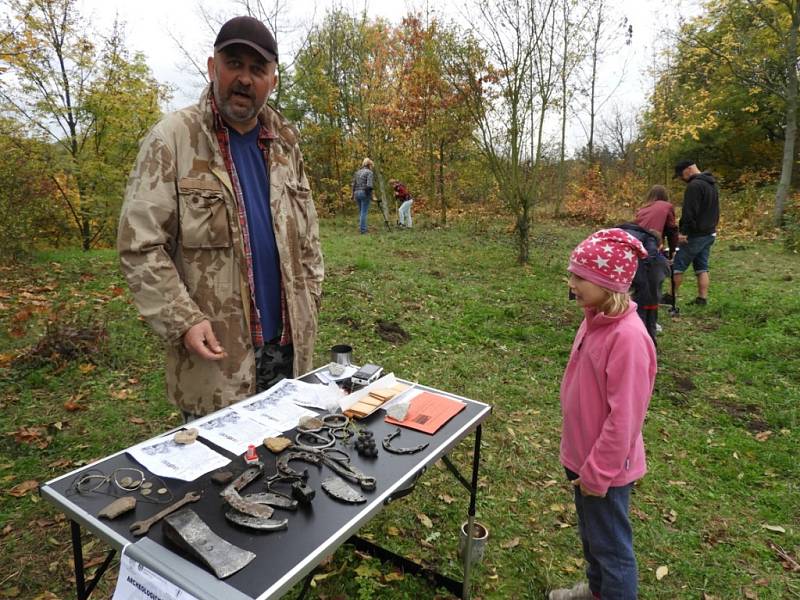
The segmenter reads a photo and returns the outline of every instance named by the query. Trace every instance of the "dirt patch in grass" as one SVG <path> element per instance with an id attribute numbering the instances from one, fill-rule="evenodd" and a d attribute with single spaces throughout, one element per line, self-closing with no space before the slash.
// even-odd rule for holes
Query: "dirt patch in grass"
<path id="1" fill-rule="evenodd" d="M 676 390 L 684 394 L 687 394 L 695 390 L 696 386 L 690 377 L 684 375 L 676 374 L 672 376 L 675 384 Z"/>
<path id="2" fill-rule="evenodd" d="M 757 433 L 769 430 L 770 428 L 769 424 L 763 419 L 760 408 L 756 406 L 726 401 L 717 399 L 710 402 L 712 406 L 725 412 L 735 421 L 743 424 L 747 430 L 753 433 Z"/>
<path id="3" fill-rule="evenodd" d="M 377 320 L 375 330 L 380 338 L 391 343 L 398 344 L 406 343 L 410 339 L 410 335 L 397 323 L 383 320 Z"/>

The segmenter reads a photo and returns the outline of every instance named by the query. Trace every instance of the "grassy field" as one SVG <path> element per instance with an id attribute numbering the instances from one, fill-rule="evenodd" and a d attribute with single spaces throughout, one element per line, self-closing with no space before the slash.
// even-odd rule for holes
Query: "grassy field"
<path id="1" fill-rule="evenodd" d="M 321 224 L 327 274 L 316 364 L 326 362 L 326 349 L 335 343 L 351 343 L 357 361 L 379 363 L 399 375 L 492 404 L 495 410 L 485 426 L 478 517 L 492 532 L 485 559 L 474 575 L 474 598 L 545 598 L 547 590 L 580 580 L 582 568 L 570 491 L 558 462 L 559 427 L 558 385 L 581 314 L 567 299 L 565 271 L 567 254 L 589 229 L 547 224 L 534 227 L 531 266 L 518 267 L 507 227 L 480 222 L 358 235 L 354 222 L 328 220 Z M 775 242 L 722 240 L 713 249 L 711 302 L 706 308 L 683 307 L 680 317 L 661 316 L 664 329 L 659 346 L 659 374 L 645 429 L 650 472 L 635 488 L 632 510 L 643 599 L 800 598 L 800 573 L 790 571 L 800 558 L 800 468 L 798 464 L 800 379 L 800 261 Z M 0 270 L 0 545 L 0 598 L 74 598 L 68 524 L 37 495 L 31 483 L 44 481 L 178 424 L 178 414 L 164 399 L 160 343 L 137 317 L 111 251 L 84 252 L 41 253 L 30 266 Z M 468 508 L 459 485 L 445 468 L 433 468 L 421 479 L 421 489 L 382 512 L 363 533 L 456 577 L 460 574 L 456 554 L 457 530 Z M 434 598 L 448 595 L 346 547 L 338 551 L 316 579 L 311 598 Z M 381 322 L 397 323 L 411 338 L 397 345 L 380 338 Z M 470 465 L 471 438 L 454 451 L 452 458 L 466 473 Z M 103 543 L 87 537 L 84 550 L 92 564 L 107 551 Z M 97 597 L 109 598 L 116 574 L 105 577 Z M 684 298 L 694 297 L 694 281 L 686 281 Z"/>

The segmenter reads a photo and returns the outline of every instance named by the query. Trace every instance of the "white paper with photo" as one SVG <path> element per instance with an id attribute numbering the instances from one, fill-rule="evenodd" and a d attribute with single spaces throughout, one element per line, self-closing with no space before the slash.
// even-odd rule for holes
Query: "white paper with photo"
<path id="1" fill-rule="evenodd" d="M 317 384 L 312 384 L 293 379 L 283 379 L 268 389 L 253 396 L 237 405 L 244 408 L 256 405 L 259 411 L 268 406 L 274 405 L 281 401 L 287 401 L 302 406 L 329 410 L 337 406 L 339 393 L 338 386 L 335 395 L 330 387 Z"/>
<path id="2" fill-rule="evenodd" d="M 160 477 L 168 477 L 188 481 L 192 481 L 205 474 L 229 464 L 230 460 L 202 443 L 196 442 L 189 444 L 178 444 L 173 441 L 173 435 L 168 435 L 146 441 L 127 450 L 128 454 L 150 472 Z"/>
<path id="3" fill-rule="evenodd" d="M 245 418 L 251 419 L 270 429 L 284 432 L 296 427 L 301 417 L 306 416 L 317 416 L 317 413 L 297 405 L 290 400 L 286 395 L 265 395 L 263 393 L 233 407 L 233 409 Z"/>
<path id="4" fill-rule="evenodd" d="M 250 444 L 257 445 L 261 444 L 266 437 L 274 437 L 280 434 L 277 430 L 266 427 L 261 423 L 230 409 L 214 414 L 212 418 L 200 422 L 196 425 L 200 436 L 234 454 L 239 455 L 244 453 Z"/>

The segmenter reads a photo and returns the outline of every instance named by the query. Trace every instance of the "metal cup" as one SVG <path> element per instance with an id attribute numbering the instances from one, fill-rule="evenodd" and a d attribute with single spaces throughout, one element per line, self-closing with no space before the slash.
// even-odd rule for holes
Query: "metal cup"
<path id="1" fill-rule="evenodd" d="M 330 350 L 330 359 L 332 363 L 334 363 L 346 366 L 350 366 L 352 361 L 352 346 L 342 344 L 340 345 L 334 345 Z"/>

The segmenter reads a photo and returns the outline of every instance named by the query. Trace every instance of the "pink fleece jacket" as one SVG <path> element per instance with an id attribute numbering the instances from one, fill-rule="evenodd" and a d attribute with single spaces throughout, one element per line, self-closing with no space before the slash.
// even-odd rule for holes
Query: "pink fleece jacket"
<path id="1" fill-rule="evenodd" d="M 592 492 L 603 495 L 609 488 L 622 486 L 642 477 L 646 471 L 646 466 L 642 427 L 654 385 L 657 365 L 654 345 L 636 311 L 636 304 L 632 302 L 623 314 L 613 317 L 585 308 L 585 317 L 577 333 L 561 385 L 562 429 L 560 460 L 563 465 L 580 476 L 582 484 Z"/>

